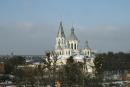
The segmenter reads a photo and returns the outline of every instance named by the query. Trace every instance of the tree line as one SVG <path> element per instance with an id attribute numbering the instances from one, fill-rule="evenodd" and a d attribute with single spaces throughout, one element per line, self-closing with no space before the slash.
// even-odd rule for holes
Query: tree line
<path id="1" fill-rule="evenodd" d="M 106 53 L 103 53 L 97 54 L 94 62 L 95 64 L 96 71 L 97 73 L 101 73 L 105 71 L 118 71 L 116 70 L 120 71 L 129 70 L 130 68 L 130 53 L 125 53 L 121 52 L 117 53 L 110 52 Z"/>

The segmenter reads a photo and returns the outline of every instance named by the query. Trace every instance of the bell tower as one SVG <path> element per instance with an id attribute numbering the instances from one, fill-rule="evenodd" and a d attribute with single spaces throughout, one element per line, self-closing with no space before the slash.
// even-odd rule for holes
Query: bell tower
<path id="1" fill-rule="evenodd" d="M 83 50 L 84 55 L 88 57 L 91 57 L 91 48 L 90 48 L 87 40 L 85 43 L 85 48 Z"/>
<path id="2" fill-rule="evenodd" d="M 71 33 L 68 39 L 68 44 L 69 46 L 68 47 L 73 50 L 78 50 L 78 46 L 79 42 L 77 37 L 74 32 L 74 27 L 71 28 Z"/>
<path id="3" fill-rule="evenodd" d="M 60 22 L 59 30 L 58 31 L 56 39 L 56 44 L 55 49 L 58 49 L 59 44 L 62 49 L 66 48 L 65 47 L 65 35 L 63 27 L 62 22 Z"/>

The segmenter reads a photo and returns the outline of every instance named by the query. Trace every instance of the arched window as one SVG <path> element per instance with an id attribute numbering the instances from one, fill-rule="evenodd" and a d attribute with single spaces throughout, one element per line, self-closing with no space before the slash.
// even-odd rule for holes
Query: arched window
<path id="1" fill-rule="evenodd" d="M 76 51 L 76 43 L 74 47 L 75 49 Z"/>
<path id="2" fill-rule="evenodd" d="M 63 43 L 63 38 L 62 40 L 62 45 Z"/>
<path id="3" fill-rule="evenodd" d="M 68 44 L 68 48 L 70 48 L 70 45 L 68 41 L 67 46 Z"/>
<path id="4" fill-rule="evenodd" d="M 71 49 L 73 49 L 73 43 L 71 43 Z"/>
<path id="5" fill-rule="evenodd" d="M 88 50 L 88 55 L 90 55 L 90 52 Z"/>
<path id="6" fill-rule="evenodd" d="M 69 54 L 70 56 L 70 52 L 69 50 Z"/>

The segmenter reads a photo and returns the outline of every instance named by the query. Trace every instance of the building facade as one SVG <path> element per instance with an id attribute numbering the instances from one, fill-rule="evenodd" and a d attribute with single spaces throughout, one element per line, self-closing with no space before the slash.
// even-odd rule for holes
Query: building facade
<path id="1" fill-rule="evenodd" d="M 71 28 L 71 32 L 69 36 L 68 37 L 67 39 L 66 36 L 67 35 L 65 35 L 62 23 L 61 21 L 60 24 L 56 39 L 55 51 L 57 54 L 57 55 L 65 57 L 69 57 L 69 56 L 81 54 L 87 57 L 91 57 L 92 56 L 91 51 L 91 49 L 88 44 L 88 41 L 85 42 L 85 48 L 81 50 L 80 51 L 79 44 L 79 40 L 76 35 L 74 31 L 74 27 Z"/>
<path id="2" fill-rule="evenodd" d="M 95 70 L 94 63 L 93 64 L 94 58 L 92 54 L 92 51 L 88 44 L 88 41 L 85 42 L 85 44 L 84 49 L 80 49 L 79 46 L 79 40 L 76 35 L 74 31 L 74 27 L 71 28 L 71 31 L 69 36 L 67 37 L 66 37 L 63 27 L 62 22 L 60 22 L 59 29 L 56 37 L 55 52 L 58 56 L 59 60 L 58 58 L 57 64 L 59 65 L 64 64 L 66 64 L 67 59 L 71 56 L 73 56 L 74 60 L 77 62 L 84 62 L 84 58 L 85 60 L 86 65 L 85 67 L 85 71 L 91 74 L 93 74 Z"/>

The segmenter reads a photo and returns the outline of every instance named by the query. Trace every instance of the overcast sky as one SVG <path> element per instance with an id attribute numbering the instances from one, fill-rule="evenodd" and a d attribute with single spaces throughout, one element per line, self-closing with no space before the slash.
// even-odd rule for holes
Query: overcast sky
<path id="1" fill-rule="evenodd" d="M 128 52 L 130 49 L 130 0 L 0 0 L 0 54 L 11 54 L 9 53 L 13 52 L 16 54 L 44 54 L 44 50 L 50 50 L 54 49 L 55 45 L 55 39 L 58 29 L 60 21 L 62 21 L 66 35 L 67 37 L 70 33 L 70 29 L 73 25 L 75 29 L 75 32 L 80 41 L 80 47 L 82 48 L 84 47 L 84 43 L 87 39 L 89 43 L 91 47 L 91 48 L 99 52 L 103 52 L 112 51 L 117 52 L 121 51 Z"/>

